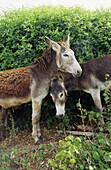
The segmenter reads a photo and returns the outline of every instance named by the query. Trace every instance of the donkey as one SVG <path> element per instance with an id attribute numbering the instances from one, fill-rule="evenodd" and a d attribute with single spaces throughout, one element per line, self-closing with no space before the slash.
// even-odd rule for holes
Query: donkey
<path id="1" fill-rule="evenodd" d="M 58 70 L 65 71 L 63 72 L 68 72 L 75 76 L 80 76 L 82 72 L 82 70 L 74 55 L 74 51 L 69 48 L 69 31 L 68 33 L 63 41 L 58 43 L 49 39 L 48 37 L 45 37 L 45 41 L 49 46 L 52 49 L 48 49 L 44 51 L 43 56 L 37 59 L 34 65 L 15 69 L 0 72 L 0 104 L 3 108 L 2 107 L 2 123 L 4 123 L 3 121 L 5 121 L 4 114 L 6 115 L 6 111 L 5 109 L 16 106 L 32 101 L 32 135 L 36 143 L 38 142 L 41 135 L 39 122 L 40 118 L 41 106 L 43 98 L 47 95 L 49 90 L 51 79 L 53 76 L 57 75 Z"/>
<path id="2" fill-rule="evenodd" d="M 101 100 L 100 96 L 100 92 L 103 90 L 107 89 L 111 89 L 111 54 L 96 59 L 92 59 L 84 63 L 80 64 L 80 65 L 82 69 L 82 73 L 80 77 L 73 77 L 71 74 L 67 73 L 64 76 L 63 74 L 61 75 L 60 73 L 59 77 L 53 79 L 51 84 L 51 91 L 50 93 L 55 104 L 56 110 L 56 116 L 59 118 L 63 118 L 65 114 L 65 104 L 67 93 L 68 92 L 75 90 L 82 90 L 85 92 L 90 93 L 94 102 L 96 109 L 97 113 L 98 111 L 99 113 L 102 108 Z M 105 85 L 105 77 L 107 73 L 109 75 L 108 80 L 109 83 L 107 87 Z"/>

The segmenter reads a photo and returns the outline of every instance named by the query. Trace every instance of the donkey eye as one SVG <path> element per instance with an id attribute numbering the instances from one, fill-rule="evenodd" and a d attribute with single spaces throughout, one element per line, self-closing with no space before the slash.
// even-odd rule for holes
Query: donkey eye
<path id="1" fill-rule="evenodd" d="M 69 55 L 68 54 L 64 54 L 65 57 L 69 57 Z"/>
<path id="2" fill-rule="evenodd" d="M 61 93 L 60 96 L 61 99 L 63 97 L 63 93 Z"/>

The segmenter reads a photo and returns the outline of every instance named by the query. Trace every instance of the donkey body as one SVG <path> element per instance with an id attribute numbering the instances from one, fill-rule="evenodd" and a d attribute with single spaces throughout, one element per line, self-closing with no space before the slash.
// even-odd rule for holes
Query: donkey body
<path id="1" fill-rule="evenodd" d="M 109 55 L 95 59 L 93 59 L 81 64 L 80 65 L 82 69 L 82 73 L 80 77 L 72 77 L 72 75 L 68 73 L 65 74 L 63 80 L 59 78 L 60 79 L 55 79 L 52 84 L 51 91 L 51 95 L 55 104 L 57 113 L 55 114 L 59 117 L 63 117 L 65 113 L 65 107 L 66 91 L 70 92 L 71 91 L 78 90 L 82 90 L 88 93 L 90 93 L 93 99 L 96 109 L 96 111 L 100 111 L 102 108 L 100 93 L 103 90 L 107 89 L 111 89 L 111 54 Z M 105 85 L 105 79 L 107 73 L 109 75 L 108 80 L 109 83 L 107 87 Z M 61 75 L 60 77 L 62 78 Z"/>
<path id="2" fill-rule="evenodd" d="M 27 102 L 32 101 L 32 124 L 33 128 L 32 131 L 32 135 L 36 144 L 38 141 L 40 136 L 41 136 L 39 123 L 41 107 L 42 102 L 43 98 L 47 95 L 49 90 L 51 79 L 51 77 L 57 75 L 57 70 L 60 69 L 78 76 L 81 75 L 82 70 L 80 66 L 75 58 L 74 53 L 69 47 L 68 49 L 69 37 L 69 32 L 62 43 L 57 43 L 53 41 L 46 37 L 45 38 L 46 43 L 52 48 L 47 50 L 46 50 L 43 55 L 42 57 L 37 60 L 35 65 L 25 67 L 21 68 L 4 71 L 0 72 L 0 104 L 3 108 L 4 113 L 7 108 L 14 106 L 20 105 Z M 66 53 L 69 56 L 66 60 Z M 68 63 L 72 63 L 71 65 Z"/>

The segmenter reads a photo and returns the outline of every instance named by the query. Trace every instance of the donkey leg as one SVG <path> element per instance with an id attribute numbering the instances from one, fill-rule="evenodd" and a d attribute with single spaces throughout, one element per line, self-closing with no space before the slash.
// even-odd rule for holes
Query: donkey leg
<path id="1" fill-rule="evenodd" d="M 38 142 L 41 135 L 40 128 L 40 124 L 39 120 L 40 122 L 41 111 L 41 107 L 42 101 L 39 101 L 39 102 L 35 100 L 33 100 L 32 103 L 32 111 L 33 109 L 32 114 L 32 127 L 33 125 L 32 131 L 32 135 L 35 141 L 36 144 Z"/>
<path id="2" fill-rule="evenodd" d="M 100 90 L 98 89 L 92 89 L 90 92 L 91 95 L 93 99 L 95 105 L 96 111 L 100 112 L 100 111 L 102 108 L 101 100 L 100 95 Z"/>
<path id="3" fill-rule="evenodd" d="M 97 112 L 100 112 L 102 108 L 102 106 L 100 94 L 100 89 L 94 89 L 91 91 L 91 95 L 93 99 L 96 109 Z M 99 120 L 101 121 L 99 122 L 102 122 L 103 125 L 104 123 L 104 119 L 103 118 Z M 101 123 L 99 123 L 99 124 L 100 124 Z"/>
<path id="4" fill-rule="evenodd" d="M 5 109 L 2 107 L 0 111 L 0 139 L 2 140 L 5 136 L 5 125 L 7 128 L 7 123 L 8 113 L 7 109 Z"/>
<path id="5" fill-rule="evenodd" d="M 0 109 L 0 142 L 4 137 L 4 127 L 3 118 L 2 109 Z"/>
<path id="6" fill-rule="evenodd" d="M 8 123 L 8 109 L 6 109 L 2 107 L 3 118 L 5 126 L 7 127 Z"/>

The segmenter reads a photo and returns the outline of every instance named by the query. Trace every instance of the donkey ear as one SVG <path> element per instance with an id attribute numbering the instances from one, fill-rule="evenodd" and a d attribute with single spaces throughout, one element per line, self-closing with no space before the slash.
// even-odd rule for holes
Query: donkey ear
<path id="1" fill-rule="evenodd" d="M 63 73 L 59 72 L 58 73 L 58 78 L 59 82 L 63 82 L 64 80 L 64 78 Z"/>
<path id="2" fill-rule="evenodd" d="M 57 79 L 57 77 L 52 77 L 51 80 L 51 87 L 53 85 L 54 81 L 58 80 Z"/>
<path id="3" fill-rule="evenodd" d="M 70 38 L 70 33 L 69 31 L 63 41 L 69 48 L 70 46 L 70 42 L 69 44 Z"/>
<path id="4" fill-rule="evenodd" d="M 59 44 L 49 39 L 49 38 L 45 36 L 45 41 L 49 46 L 50 47 L 55 51 L 56 51 L 56 52 L 60 50 L 60 48 L 61 48 Z"/>

